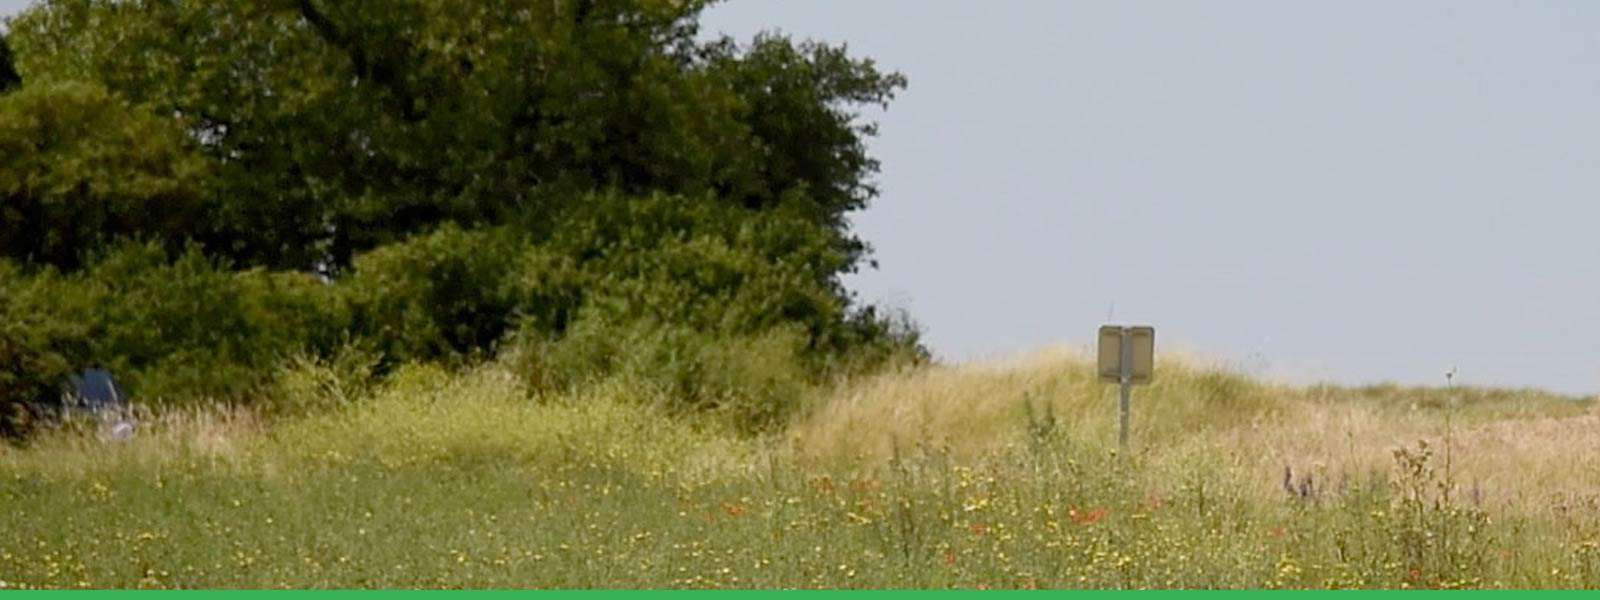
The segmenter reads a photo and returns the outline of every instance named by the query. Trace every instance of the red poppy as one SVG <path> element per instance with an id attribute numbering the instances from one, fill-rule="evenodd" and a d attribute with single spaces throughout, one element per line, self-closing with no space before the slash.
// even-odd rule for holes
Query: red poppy
<path id="1" fill-rule="evenodd" d="M 945 554 L 944 559 L 944 563 L 947 565 L 953 565 L 956 561 L 956 554 L 952 551 L 950 551 Z"/>
<path id="2" fill-rule="evenodd" d="M 1286 532 L 1285 528 L 1279 527 L 1268 532 L 1269 537 L 1279 537 L 1283 536 Z"/>
<path id="3" fill-rule="evenodd" d="M 977 535 L 981 535 L 987 533 L 987 527 L 981 524 L 973 524 L 970 528 L 970 532 Z"/>

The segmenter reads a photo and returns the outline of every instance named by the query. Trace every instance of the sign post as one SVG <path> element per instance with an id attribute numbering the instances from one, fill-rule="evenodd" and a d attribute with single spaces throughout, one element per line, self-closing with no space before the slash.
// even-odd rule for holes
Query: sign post
<path id="1" fill-rule="evenodd" d="M 1099 329 L 1098 360 L 1098 370 L 1101 381 L 1120 383 L 1120 393 L 1118 412 L 1119 431 L 1118 436 L 1119 448 L 1127 450 L 1131 404 L 1131 385 L 1144 384 L 1152 380 L 1154 327 L 1106 325 Z"/>

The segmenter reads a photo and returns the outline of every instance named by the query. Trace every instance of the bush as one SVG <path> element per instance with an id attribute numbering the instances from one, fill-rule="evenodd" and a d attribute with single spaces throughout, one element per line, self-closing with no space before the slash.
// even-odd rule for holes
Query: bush
<path id="1" fill-rule="evenodd" d="M 344 348 L 350 340 L 350 329 L 353 319 L 353 310 L 345 290 L 308 273 L 272 271 L 257 268 L 233 274 L 231 284 L 250 325 L 254 346 L 271 349 L 271 358 L 307 351 L 318 357 L 330 356 Z"/>
<path id="2" fill-rule="evenodd" d="M 831 238 L 803 225 L 803 216 L 792 214 L 787 204 L 765 212 L 746 211 L 706 198 L 659 195 L 635 198 L 600 195 L 584 201 L 582 210 L 540 246 L 558 255 L 571 257 L 587 276 L 585 310 L 597 310 L 613 322 L 653 320 L 736 336 L 758 334 L 777 326 L 799 326 L 807 340 L 800 356 L 814 374 L 870 367 L 895 358 L 925 359 L 914 326 L 905 318 L 883 316 L 872 306 L 855 306 L 835 275 L 847 259 Z"/>
<path id="3" fill-rule="evenodd" d="M 95 363 L 114 371 L 130 395 L 147 404 L 183 404 L 205 399 L 243 399 L 271 379 L 272 365 L 301 350 L 325 355 L 348 327 L 349 315 L 339 291 L 309 276 L 231 271 L 226 263 L 210 259 L 193 247 L 173 259 L 156 244 L 125 244 L 92 261 L 85 270 L 65 275 L 47 267 L 29 273 L 8 262 L 0 270 L 0 342 L 0 400 L 10 418 L 6 429 L 15 435 L 24 425 L 17 415 L 21 406 L 55 401 L 68 373 Z"/>
<path id="4" fill-rule="evenodd" d="M 377 382 L 377 368 L 382 359 L 381 355 L 359 342 L 351 341 L 340 346 L 338 350 L 327 356 L 310 353 L 299 353 L 292 356 L 277 369 L 272 387 L 266 393 L 267 405 L 265 409 L 274 415 L 298 415 L 349 407 L 367 398 L 375 390 Z"/>
<path id="5" fill-rule="evenodd" d="M 52 286 L 48 276 L 27 277 L 11 263 L 0 259 L 0 436 L 13 437 L 26 431 L 32 423 L 34 404 L 54 398 L 59 394 L 59 383 L 64 381 L 76 359 L 75 353 L 67 352 L 70 342 L 84 339 L 82 326 L 54 318 L 43 311 Z"/>
<path id="6" fill-rule="evenodd" d="M 757 214 L 694 198 L 594 196 L 566 227 L 539 241 L 513 228 L 464 230 L 452 224 L 358 256 L 344 279 L 332 283 L 304 273 L 231 270 L 231 265 L 190 248 L 174 257 L 156 243 L 124 243 L 68 275 L 46 267 L 0 269 L 0 394 L 14 406 L 49 400 L 67 373 L 96 362 L 117 373 L 130 393 L 146 403 L 181 404 L 209 398 L 281 404 L 286 411 L 346 402 L 374 376 L 404 362 L 464 360 L 491 356 L 513 331 L 518 339 L 508 359 L 536 390 L 620 377 L 652 389 L 677 411 L 718 413 L 748 431 L 770 428 L 791 411 L 811 385 L 900 358 L 923 358 L 910 323 L 882 317 L 871 307 L 854 307 L 823 265 L 832 260 L 829 240 L 811 230 L 790 227 L 781 210 Z"/>
<path id="7" fill-rule="evenodd" d="M 594 384 L 614 378 L 644 389 L 670 412 L 708 414 L 738 429 L 752 432 L 767 431 L 778 425 L 798 407 L 812 381 L 798 356 L 804 346 L 804 336 L 792 329 L 776 328 L 760 334 L 726 335 L 683 326 L 642 320 L 629 323 L 614 323 L 584 315 L 561 339 L 522 338 L 501 358 L 535 390 L 558 390 Z"/>
<path id="8" fill-rule="evenodd" d="M 353 274 L 344 283 L 354 312 L 356 332 L 371 339 L 375 348 L 391 363 L 494 352 L 501 338 L 520 318 L 558 332 L 579 299 L 577 281 L 562 261 L 534 250 L 507 229 L 466 231 L 449 224 L 433 232 L 380 248 L 356 258 Z"/>
<path id="9" fill-rule="evenodd" d="M 580 309 L 565 328 L 539 322 L 523 325 L 508 360 L 534 389 L 560 388 L 617 376 L 654 389 L 678 410 L 696 412 L 713 410 L 747 431 L 769 429 L 795 409 L 808 388 L 831 377 L 878 366 L 895 359 L 925 359 L 909 321 L 883 318 L 871 307 L 855 308 L 832 275 L 839 256 L 828 238 L 798 224 L 781 209 L 756 214 L 707 199 L 660 195 L 632 199 L 600 194 L 581 204 L 583 208 L 536 248 L 542 254 L 568 258 L 578 271 Z"/>

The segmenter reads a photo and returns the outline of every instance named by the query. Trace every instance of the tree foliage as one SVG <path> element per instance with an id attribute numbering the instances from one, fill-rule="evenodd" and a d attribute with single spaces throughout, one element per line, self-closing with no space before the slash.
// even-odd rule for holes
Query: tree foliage
<path id="1" fill-rule="evenodd" d="M 448 221 L 470 226 L 514 220 L 554 229 L 577 192 L 605 188 L 630 193 L 706 194 L 751 209 L 769 208 L 783 199 L 802 204 L 812 226 L 831 231 L 853 267 L 865 247 L 846 230 L 843 214 L 862 207 L 875 192 L 868 178 L 876 169 L 861 141 L 872 129 L 856 122 L 855 106 L 885 103 L 904 80 L 831 47 L 764 35 L 745 47 L 726 39 L 699 41 L 697 19 L 705 1 L 630 0 L 477 2 L 276 0 L 166 1 L 50 0 L 12 21 L 22 70 L 32 80 L 90 79 L 162 114 L 179 115 L 219 168 L 217 228 L 202 236 L 208 247 L 249 264 L 309 268 L 328 258 L 342 265 L 357 252 Z"/>
<path id="2" fill-rule="evenodd" d="M 92 360 L 126 370 L 133 392 L 164 397 L 247 398 L 286 356 L 314 366 L 341 347 L 375 355 L 378 370 L 406 361 L 488 356 L 510 343 L 535 387 L 617 376 L 648 380 L 688 406 L 733 406 L 746 424 L 774 422 L 793 403 L 796 387 L 872 357 L 919 353 L 914 329 L 855 303 L 839 279 L 868 260 L 869 247 L 850 230 L 847 215 L 871 201 L 878 164 L 865 148 L 876 129 L 859 111 L 887 103 L 906 80 L 836 47 L 767 33 L 744 43 L 698 31 L 707 0 L 491 0 L 465 3 L 401 0 L 43 0 L 9 21 L 0 49 L 0 124 L 0 292 L 0 405 L 45 397 L 63 370 Z"/>
<path id="3" fill-rule="evenodd" d="M 272 378 L 272 367 L 286 357 L 302 351 L 327 353 L 337 346 L 350 324 L 350 310 L 340 291 L 303 272 L 234 271 L 226 260 L 208 257 L 193 247 L 173 255 L 155 243 L 125 243 L 90 258 L 86 267 L 68 272 L 45 266 L 28 273 L 7 261 L 0 261 L 0 433 L 14 433 L 25 428 L 32 408 L 55 399 L 68 373 L 95 363 L 113 370 L 131 393 L 149 405 L 173 405 L 204 400 L 249 401 L 254 391 Z"/>
<path id="4" fill-rule="evenodd" d="M 194 152 L 182 129 L 171 120 L 134 107 L 97 84 L 69 81 L 39 83 L 0 97 L 0 253 L 13 258 L 65 268 L 77 267 L 83 253 L 100 250 L 117 238 L 149 236 L 178 241 L 202 227 L 209 214 L 205 192 L 209 164 Z"/>

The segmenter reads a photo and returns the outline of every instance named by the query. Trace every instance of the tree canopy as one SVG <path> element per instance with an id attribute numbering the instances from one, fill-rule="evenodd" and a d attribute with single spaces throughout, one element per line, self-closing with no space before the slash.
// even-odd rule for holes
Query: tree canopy
<path id="1" fill-rule="evenodd" d="M 48 0 L 10 21 L 19 70 L 30 82 L 92 81 L 146 113 L 177 121 L 213 168 L 207 224 L 192 235 L 210 251 L 253 265 L 307 269 L 327 264 L 342 266 L 356 253 L 447 221 L 470 226 L 516 222 L 541 235 L 562 223 L 579 191 L 610 189 L 633 195 L 658 192 L 712 197 L 756 211 L 785 210 L 832 234 L 841 272 L 862 260 L 866 246 L 849 232 L 843 215 L 864 206 L 876 192 L 870 179 L 877 168 L 863 142 L 874 130 L 856 117 L 859 106 L 886 103 L 905 80 L 835 47 L 766 34 L 744 45 L 727 38 L 701 40 L 697 25 L 705 0 L 501 0 L 467 3 L 396 0 L 333 2 L 326 0 Z"/>
<path id="2" fill-rule="evenodd" d="M 116 369 L 134 395 L 168 399 L 272 399 L 279 366 L 334 364 L 381 371 L 403 362 L 488 357 L 516 362 L 532 387 L 577 384 L 598 377 L 628 376 L 664 392 L 684 407 L 723 407 L 745 427 L 769 427 L 798 402 L 799 384 L 898 356 L 923 356 L 912 326 L 855 302 L 839 278 L 867 261 L 869 246 L 851 231 L 847 217 L 874 198 L 877 166 L 865 143 L 877 130 L 859 111 L 887 103 L 906 80 L 838 47 L 766 33 L 743 42 L 698 31 L 707 0 L 44 0 L 8 21 L 0 55 L 0 433 L 24 430 L 17 407 L 37 404 L 73 367 L 95 362 Z"/>
<path id="3" fill-rule="evenodd" d="M 210 165 L 196 152 L 178 123 L 132 106 L 97 84 L 69 81 L 34 84 L 0 97 L 0 222 L 0 250 L 10 257 L 68 268 L 78 267 L 85 249 L 98 249 L 120 237 L 151 237 L 177 241 L 200 228 L 210 207 L 204 194 Z"/>

